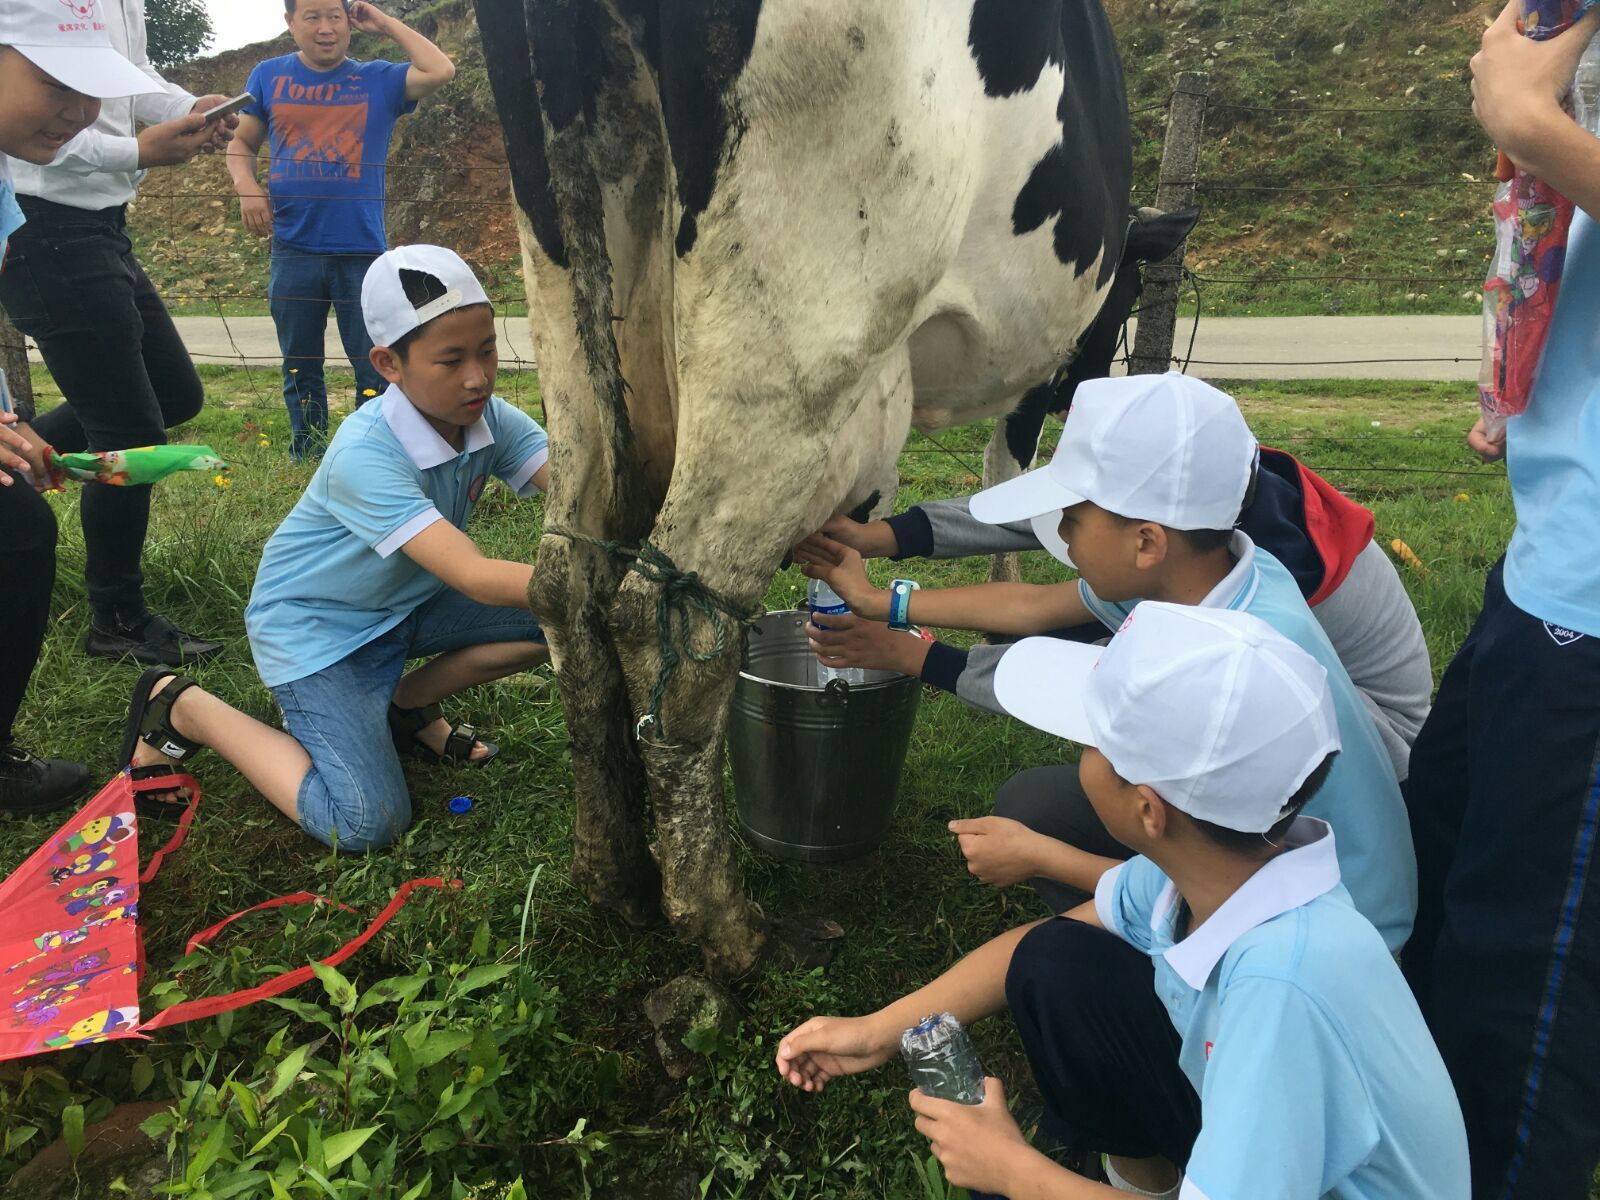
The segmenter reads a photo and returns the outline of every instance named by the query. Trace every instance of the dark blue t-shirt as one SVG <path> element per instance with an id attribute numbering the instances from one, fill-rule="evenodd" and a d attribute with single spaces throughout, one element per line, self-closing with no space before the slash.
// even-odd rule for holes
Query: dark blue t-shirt
<path id="1" fill-rule="evenodd" d="M 261 62 L 252 70 L 247 88 L 258 100 L 243 111 L 268 125 L 271 164 L 269 173 L 275 244 L 318 253 L 383 253 L 387 248 L 384 220 L 385 166 L 396 120 L 415 109 L 417 103 L 404 98 L 409 63 L 346 61 L 330 72 L 308 69 L 297 53 Z"/>

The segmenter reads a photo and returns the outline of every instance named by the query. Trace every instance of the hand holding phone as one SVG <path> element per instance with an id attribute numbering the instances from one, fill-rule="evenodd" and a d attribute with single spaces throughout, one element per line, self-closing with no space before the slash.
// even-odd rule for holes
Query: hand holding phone
<path id="1" fill-rule="evenodd" d="M 255 97 L 250 92 L 245 91 L 202 113 L 204 119 L 208 124 L 239 112 L 255 102 Z"/>

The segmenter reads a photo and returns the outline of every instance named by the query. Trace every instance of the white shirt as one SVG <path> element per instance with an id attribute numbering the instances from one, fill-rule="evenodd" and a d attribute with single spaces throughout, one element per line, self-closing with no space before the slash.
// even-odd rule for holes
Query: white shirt
<path id="1" fill-rule="evenodd" d="M 143 0 L 100 0 L 114 48 L 167 90 L 162 93 L 104 100 L 98 120 L 63 147 L 51 165 L 43 167 L 13 159 L 17 192 L 76 208 L 97 210 L 130 203 L 145 172 L 138 170 L 139 149 L 136 137 L 137 126 L 158 124 L 190 113 L 197 97 L 161 78 L 148 59 Z"/>

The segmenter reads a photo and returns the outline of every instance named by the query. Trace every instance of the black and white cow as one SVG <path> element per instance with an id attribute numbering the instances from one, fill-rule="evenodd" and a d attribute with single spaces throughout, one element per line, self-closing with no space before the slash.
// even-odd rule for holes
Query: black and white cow
<path id="1" fill-rule="evenodd" d="M 478 18 L 523 222 L 525 268 L 552 441 L 552 479 L 531 597 L 549 632 L 567 714 L 577 794 L 574 873 L 593 899 L 642 924 L 665 914 L 719 974 L 740 973 L 788 939 L 742 892 L 722 796 L 722 731 L 739 657 L 736 629 L 721 650 L 710 616 L 692 609 L 688 648 L 656 696 L 664 665 L 657 619 L 695 591 L 663 563 L 694 574 L 731 612 L 755 609 L 787 547 L 834 513 L 893 496 L 896 458 L 912 423 L 930 429 L 1006 413 L 1068 360 L 1102 305 L 1125 251 L 1131 159 L 1122 68 L 1099 0 L 477 0 Z M 660 557 L 648 572 L 632 572 L 613 544 L 649 540 Z"/>

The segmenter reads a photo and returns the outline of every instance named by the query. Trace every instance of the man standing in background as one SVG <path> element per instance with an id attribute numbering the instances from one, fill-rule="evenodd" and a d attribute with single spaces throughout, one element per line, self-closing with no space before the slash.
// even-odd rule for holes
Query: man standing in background
<path id="1" fill-rule="evenodd" d="M 368 358 L 372 346 L 360 309 L 361 285 L 370 264 L 387 249 L 384 208 L 386 161 L 397 120 L 455 77 L 454 63 L 427 38 L 361 0 L 285 0 L 286 21 L 298 52 L 257 64 L 247 86 L 256 103 L 246 108 L 228 162 L 247 231 L 273 238 L 269 297 L 282 355 L 284 396 L 292 433 L 291 460 L 320 455 L 328 437 L 328 403 L 323 369 L 328 311 L 334 309 L 343 346 L 356 374 L 356 407 L 387 387 Z M 348 59 L 351 30 L 389 37 L 410 57 L 410 63 Z M 258 150 L 270 138 L 270 201 L 256 177 Z"/>
<path id="2" fill-rule="evenodd" d="M 61 452 L 104 451 L 166 443 L 166 430 L 194 417 L 203 405 L 203 387 L 165 306 L 135 257 L 127 232 L 126 210 L 148 168 L 175 165 L 227 145 L 237 118 L 205 121 L 201 114 L 225 100 L 220 94 L 198 98 L 160 78 L 148 60 L 143 0 L 73 0 L 61 8 L 62 20 L 89 22 L 108 31 L 112 46 L 162 87 L 151 94 L 106 101 L 94 125 L 61 144 L 53 163 L 43 166 L 15 160 L 15 186 L 26 223 L 13 235 L 0 285 L 0 302 L 20 330 L 36 342 L 65 402 L 35 420 L 33 430 Z M 146 606 L 142 565 L 152 489 L 89 484 L 82 491 L 81 512 L 92 626 L 84 648 L 91 655 L 175 666 L 215 655 L 222 644 L 189 635 Z"/>

